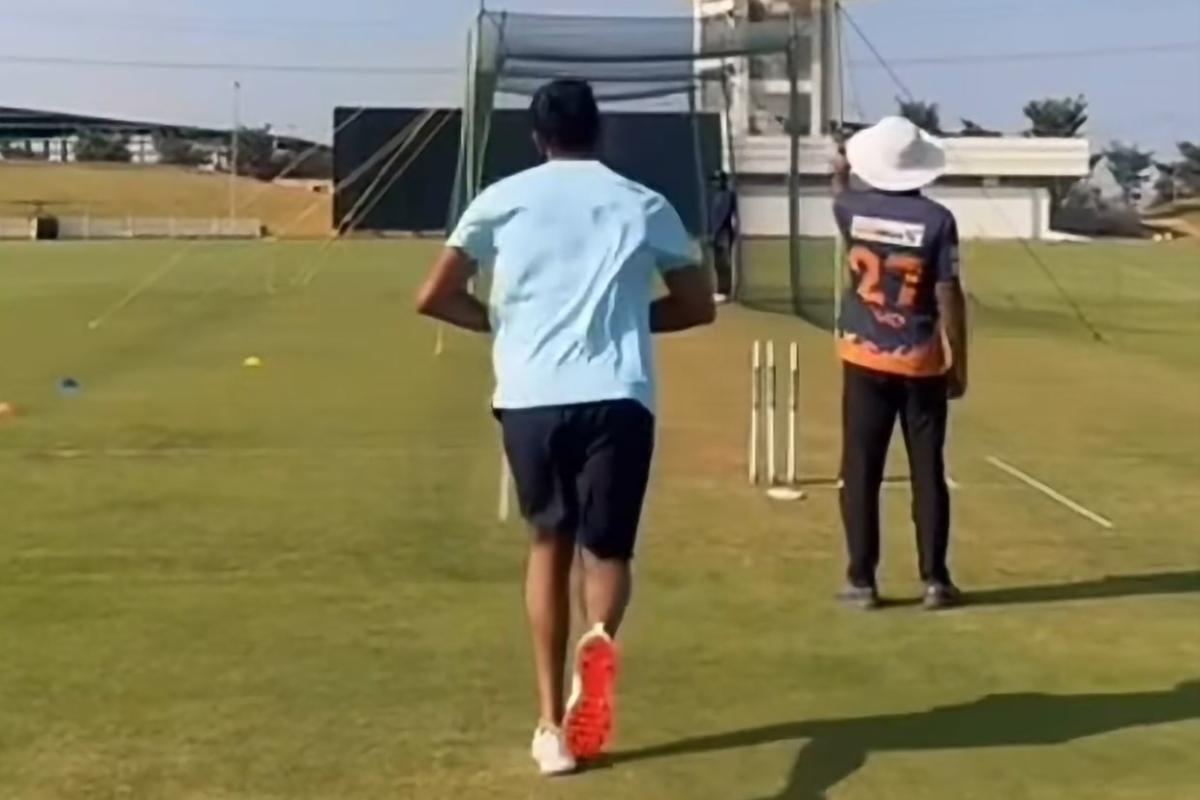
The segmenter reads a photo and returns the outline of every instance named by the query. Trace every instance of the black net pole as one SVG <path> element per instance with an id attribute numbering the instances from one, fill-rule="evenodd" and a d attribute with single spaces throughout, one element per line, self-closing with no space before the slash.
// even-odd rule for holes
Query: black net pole
<path id="1" fill-rule="evenodd" d="M 790 85 L 789 94 L 789 125 L 790 159 L 788 182 L 789 202 L 789 268 L 793 310 L 797 316 L 803 316 L 801 289 L 801 256 L 799 244 L 800 180 L 799 176 L 800 158 L 800 119 L 801 115 L 799 83 L 799 39 L 797 17 L 793 10 L 790 17 L 791 35 L 787 52 L 787 61 Z"/>
<path id="2" fill-rule="evenodd" d="M 732 300 L 741 302 L 742 271 L 743 255 L 742 246 L 740 204 L 737 157 L 732 116 L 732 95 L 729 83 L 729 73 L 723 64 L 722 87 L 724 102 L 724 111 L 723 115 L 726 163 L 728 167 L 729 186 L 739 207 L 737 211 L 738 229 L 731 244 L 730 255 L 732 262 Z"/>
<path id="3" fill-rule="evenodd" d="M 704 165 L 704 156 L 702 148 L 702 140 L 699 122 L 696 85 L 694 81 L 688 92 L 689 111 L 693 142 L 694 158 L 697 185 L 698 217 L 698 231 L 701 245 L 702 261 L 707 264 L 711 235 L 709 224 L 709 203 Z"/>
<path id="4" fill-rule="evenodd" d="M 846 141 L 845 102 L 845 84 L 846 80 L 845 67 L 847 60 L 843 35 L 841 2 L 834 2 L 832 23 L 838 52 L 837 61 L 837 78 L 839 90 L 839 98 L 837 128 L 835 133 L 838 155 L 844 158 Z M 831 327 L 835 340 L 838 336 L 840 322 L 843 290 L 847 259 L 846 243 L 839 229 L 835 234 L 833 273 L 833 323 Z"/>

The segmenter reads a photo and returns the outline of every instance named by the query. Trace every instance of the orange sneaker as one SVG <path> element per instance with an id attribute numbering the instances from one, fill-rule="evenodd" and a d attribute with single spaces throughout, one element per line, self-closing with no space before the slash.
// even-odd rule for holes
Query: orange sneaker
<path id="1" fill-rule="evenodd" d="M 576 649 L 572 694 L 568 704 L 564 726 L 568 747 L 576 759 L 592 759 L 601 754 L 611 738 L 614 726 L 615 686 L 618 666 L 617 645 L 600 624 L 580 639 Z"/>

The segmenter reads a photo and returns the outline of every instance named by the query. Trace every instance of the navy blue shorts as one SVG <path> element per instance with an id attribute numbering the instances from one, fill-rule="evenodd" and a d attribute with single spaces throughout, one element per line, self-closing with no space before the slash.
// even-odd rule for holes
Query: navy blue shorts
<path id="1" fill-rule="evenodd" d="M 495 411 L 502 428 L 504 444 L 514 479 L 523 517 L 538 530 L 570 537 L 601 560 L 632 560 L 654 450 L 655 420 L 651 412 L 635 400 L 620 400 L 574 405 Z"/>

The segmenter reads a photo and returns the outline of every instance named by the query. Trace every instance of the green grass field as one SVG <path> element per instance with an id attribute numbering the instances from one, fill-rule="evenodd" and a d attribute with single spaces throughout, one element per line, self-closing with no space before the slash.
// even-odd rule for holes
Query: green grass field
<path id="1" fill-rule="evenodd" d="M 965 257 L 975 309 L 973 393 L 956 415 L 950 459 L 956 481 L 954 567 L 975 603 L 934 617 L 905 604 L 868 616 L 832 604 L 843 566 L 834 492 L 817 483 L 804 504 L 776 505 L 746 485 L 747 355 L 753 338 L 799 339 L 803 353 L 803 471 L 826 483 L 835 476 L 839 379 L 828 334 L 788 317 L 731 307 L 713 329 L 663 341 L 662 442 L 639 562 L 640 588 L 627 632 L 620 735 L 611 764 L 552 784 L 531 775 L 532 690 L 518 585 L 524 549 L 520 526 L 496 524 L 499 447 L 485 404 L 490 382 L 485 341 L 451 333 L 437 359 L 434 328 L 410 314 L 410 294 L 434 249 L 418 243 L 356 242 L 332 247 L 298 243 L 199 245 L 126 306 L 118 302 L 177 250 L 170 244 L 11 245 L 0 248 L 0 397 L 23 411 L 0 428 L 0 798 L 316 799 L 442 798 L 715 799 L 1186 800 L 1200 796 L 1200 659 L 1200 251 L 1189 245 L 1056 247 L 1038 249 L 1107 339 L 1095 343 L 1018 246 L 969 246 Z M 887 491 L 886 593 L 901 600 L 918 596 L 906 491 Z M 1109 531 L 991 467 L 988 456 L 1008 461 L 1116 524 Z M 55 383 L 66 375 L 83 382 L 81 394 L 61 396 Z M 292 279 L 323 264 L 309 287 Z M 260 371 L 240 366 L 250 354 L 264 359 Z"/>

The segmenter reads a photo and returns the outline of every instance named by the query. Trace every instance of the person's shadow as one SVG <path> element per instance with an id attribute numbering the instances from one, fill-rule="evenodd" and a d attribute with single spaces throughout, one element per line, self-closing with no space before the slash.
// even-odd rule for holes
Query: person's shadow
<path id="1" fill-rule="evenodd" d="M 1103 578 L 1062 584 L 1003 588 L 968 592 L 967 602 L 973 606 L 1001 605 L 1054 602 L 1066 602 L 1153 595 L 1200 593 L 1200 570 L 1174 572 L 1108 576 Z"/>
<path id="2" fill-rule="evenodd" d="M 871 754 L 892 751 L 949 750 L 1003 746 L 1053 745 L 1128 728 L 1200 719 L 1200 679 L 1167 690 L 1119 694 L 1052 695 L 1034 693 L 993 695 L 968 703 L 915 712 L 855 718 L 795 722 L 690 739 L 613 756 L 612 764 L 741 748 L 796 739 L 809 739 L 796 758 L 786 787 L 772 800 L 823 800 L 825 793 L 863 766 Z"/>
<path id="3" fill-rule="evenodd" d="M 1020 586 L 968 591 L 965 597 L 965 606 L 970 607 L 1072 602 L 1156 595 L 1200 593 L 1200 569 L 1174 572 L 1124 575 L 1113 575 L 1070 583 Z M 898 600 L 891 599 L 884 602 L 888 606 L 919 605 L 920 599 Z"/>

